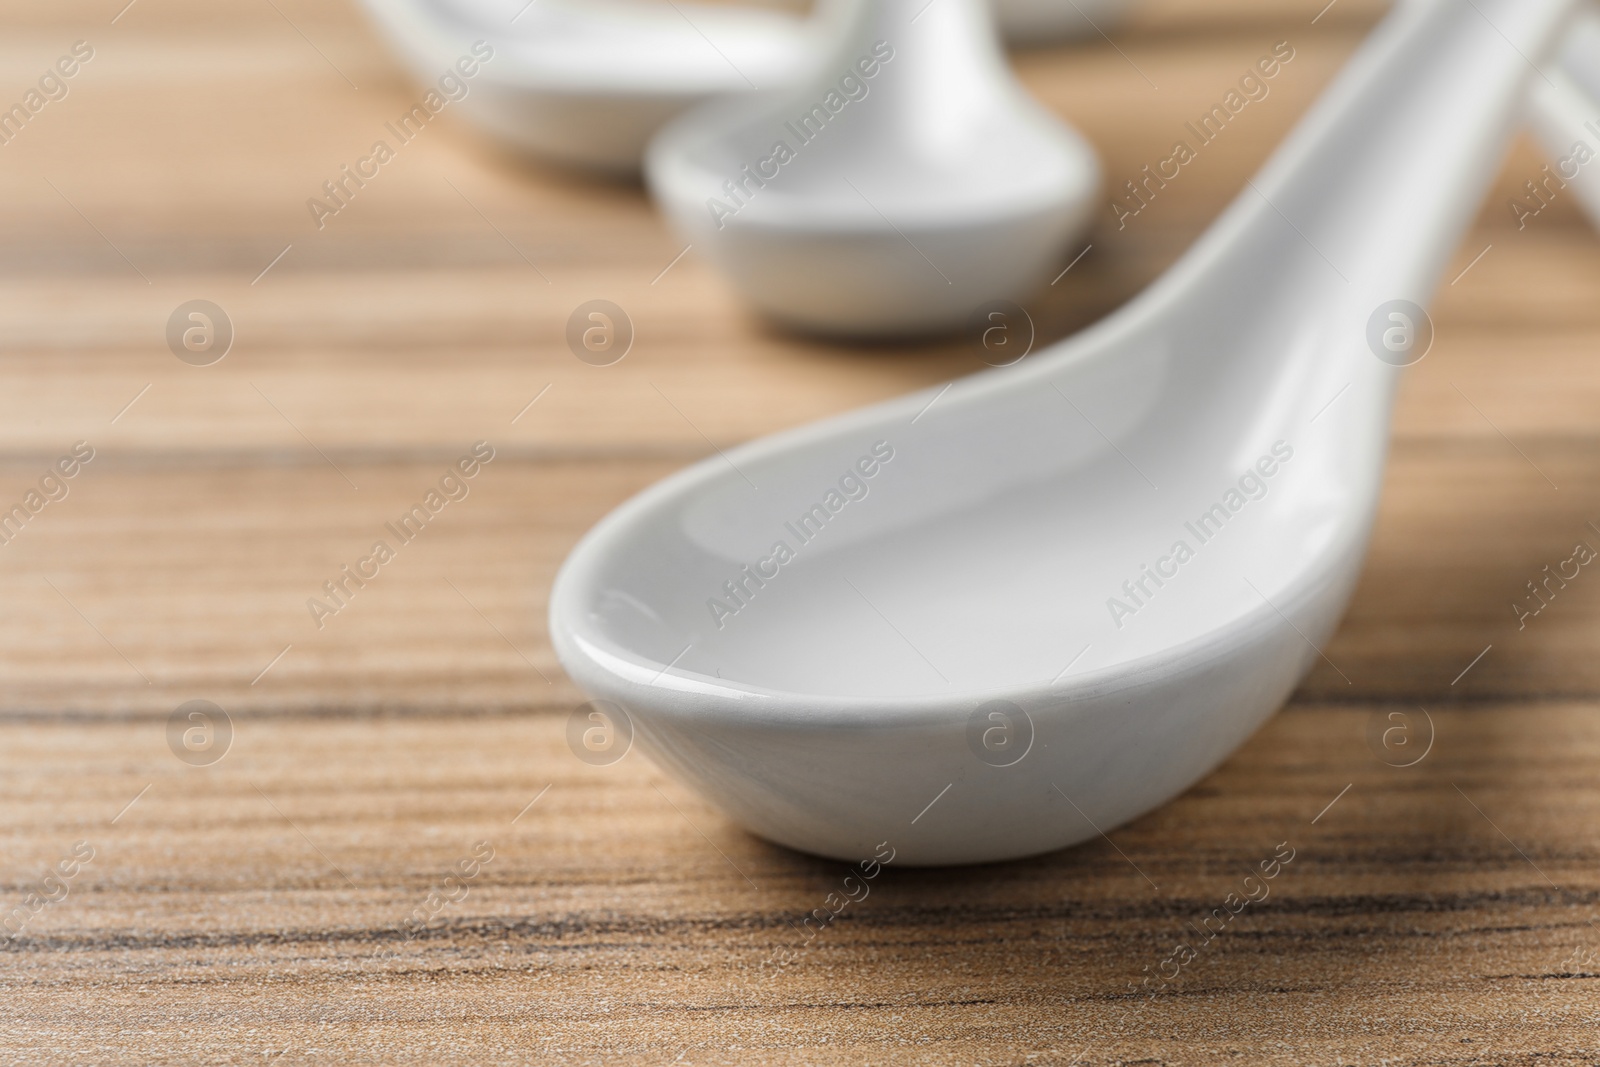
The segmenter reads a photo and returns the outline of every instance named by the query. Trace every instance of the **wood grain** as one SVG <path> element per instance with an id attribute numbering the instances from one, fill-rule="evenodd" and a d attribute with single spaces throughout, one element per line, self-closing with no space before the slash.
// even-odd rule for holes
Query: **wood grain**
<path id="1" fill-rule="evenodd" d="M 838 887 L 842 869 L 753 839 L 635 753 L 609 768 L 583 765 L 564 747 L 565 716 L 581 697 L 555 663 L 543 623 L 550 578 L 575 539 L 615 504 L 687 462 L 733 443 L 978 369 L 970 345 L 832 346 L 777 332 L 751 317 L 714 273 L 676 242 L 636 186 L 587 182 L 505 156 L 461 128 L 441 124 L 320 232 L 303 200 L 415 94 L 351 4 L 17 1 L 0 14 L 0 101 L 21 93 L 73 40 L 93 41 L 97 57 L 0 157 L 0 503 L 18 499 L 74 441 L 92 441 L 96 458 L 0 555 L 0 917 L 11 913 L 81 841 L 94 856 L 0 954 L 0 1061 L 20 1063 L 366 1063 L 1503 1064 L 1595 1063 L 1600 787 L 1600 581 L 1585 573 L 1523 627 L 1510 604 L 1580 538 L 1600 547 L 1599 244 L 1568 199 L 1519 229 L 1504 201 L 1544 160 L 1519 142 L 1436 300 L 1437 345 L 1405 382 L 1372 553 L 1348 616 L 1292 704 L 1204 783 L 1103 841 L 1021 863 L 932 872 L 894 867 L 800 953 L 793 924 Z M 1030 306 L 1047 341 L 1105 315 L 1158 275 L 1233 197 L 1386 6 L 1289 0 L 1151 0 L 1109 41 L 1017 54 L 1028 87 L 1095 141 L 1113 187 L 1167 149 L 1177 130 L 1276 40 L 1297 49 L 1271 93 L 1124 229 L 1107 209 L 1074 271 Z M 470 492 L 320 629 L 304 603 L 476 439 L 497 449 Z M 596 295 L 627 307 L 639 339 L 622 364 L 594 369 L 571 358 L 561 337 L 571 307 Z M 172 307 L 199 296 L 223 304 L 238 329 L 234 351 L 208 369 L 178 363 L 162 338 Z M 192 698 L 218 702 L 235 730 L 221 762 L 188 767 L 168 749 L 169 714 Z M 403 925 L 481 841 L 494 856 L 418 938 Z M 1215 937 L 1203 924 L 1281 844 L 1295 856 Z M 1400 724 L 1409 750 L 1373 741 Z"/>

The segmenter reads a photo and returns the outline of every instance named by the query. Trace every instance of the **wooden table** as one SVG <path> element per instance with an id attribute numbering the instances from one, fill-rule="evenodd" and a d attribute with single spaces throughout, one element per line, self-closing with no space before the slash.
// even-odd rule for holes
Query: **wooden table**
<path id="1" fill-rule="evenodd" d="M 1519 230 L 1505 201 L 1544 161 L 1522 143 L 1438 294 L 1436 347 L 1405 384 L 1381 516 L 1364 578 L 1340 633 L 1289 707 L 1207 781 L 1104 841 L 1026 862 L 958 870 L 893 869 L 787 966 L 771 961 L 842 877 L 840 867 L 754 840 L 636 753 L 608 768 L 580 764 L 562 738 L 577 693 L 552 658 L 543 621 L 552 572 L 582 531 L 625 497 L 694 458 L 741 440 L 978 369 L 971 345 L 839 348 L 782 335 L 755 321 L 699 259 L 666 231 L 637 187 L 596 184 L 508 159 L 449 122 L 436 123 L 320 231 L 304 203 L 417 95 L 352 8 L 298 0 L 15 0 L 0 17 L 0 95 L 9 103 L 80 39 L 95 55 L 0 153 L 0 502 L 18 501 L 79 440 L 95 455 L 0 553 L 0 866 L 5 912 L 52 895 L 0 957 L 0 1061 L 8 1063 L 1284 1063 L 1288 1065 L 1597 1062 L 1600 581 L 1586 570 L 1522 630 L 1510 604 L 1581 538 L 1600 548 L 1599 243 L 1565 196 Z M 1115 184 L 1133 175 L 1277 40 L 1297 57 L 1225 136 L 1121 232 L 1106 210 L 1084 260 L 1033 307 L 1046 341 L 1100 317 L 1156 276 L 1229 200 L 1381 13 L 1375 1 L 1256 0 L 1150 0 L 1111 42 L 1019 55 L 1026 84 L 1093 139 Z M 304 604 L 477 439 L 497 450 L 470 494 L 319 630 Z M 1270 887 L 1152 998 L 1136 991 L 1281 841 L 1295 852 Z M 620 302 L 638 327 L 634 351 L 609 369 L 580 364 L 561 340 L 567 313 L 592 296 Z M 222 305 L 237 331 L 228 357 L 207 368 L 180 363 L 163 339 L 168 315 L 192 298 Z M 169 716 L 196 698 L 226 708 L 234 732 L 225 759 L 192 767 L 168 748 Z M 494 853 L 416 939 L 402 925 L 473 851 Z M 1368 738 L 1402 720 L 1432 749 L 1415 767 L 1387 766 Z"/>

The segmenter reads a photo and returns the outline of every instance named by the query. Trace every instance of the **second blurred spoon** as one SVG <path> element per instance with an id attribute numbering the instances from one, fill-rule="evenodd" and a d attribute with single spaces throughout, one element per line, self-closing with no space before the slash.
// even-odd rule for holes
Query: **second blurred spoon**
<path id="1" fill-rule="evenodd" d="M 816 332 L 876 336 L 924 333 L 958 327 L 986 300 L 1018 300 L 1049 281 L 1050 269 L 1088 217 L 1099 182 L 1099 165 L 1088 142 L 1030 98 L 1010 73 L 983 0 L 859 0 L 827 59 L 799 86 L 708 105 L 683 116 L 661 132 L 648 151 L 646 170 L 652 191 L 681 232 L 763 311 L 783 322 Z"/>

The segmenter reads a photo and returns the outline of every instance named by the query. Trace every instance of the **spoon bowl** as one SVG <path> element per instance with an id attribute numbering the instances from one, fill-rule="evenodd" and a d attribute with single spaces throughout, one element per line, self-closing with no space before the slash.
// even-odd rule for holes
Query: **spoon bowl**
<path id="1" fill-rule="evenodd" d="M 1522 54 L 1541 55 L 1559 27 L 1567 0 L 1432 0 L 1393 12 L 1263 170 L 1192 250 L 1142 295 L 1098 325 L 1024 362 L 732 449 L 661 482 L 608 515 L 572 552 L 553 588 L 549 629 L 561 661 L 583 689 L 623 707 L 649 752 L 753 831 L 796 849 L 854 859 L 887 839 L 904 863 L 951 864 L 1016 858 L 1087 840 L 1171 798 L 1215 767 L 1279 706 L 1325 647 L 1359 572 L 1377 501 L 1393 394 L 1403 365 L 1427 353 L 1426 299 L 1491 180 L 1529 71 Z"/>

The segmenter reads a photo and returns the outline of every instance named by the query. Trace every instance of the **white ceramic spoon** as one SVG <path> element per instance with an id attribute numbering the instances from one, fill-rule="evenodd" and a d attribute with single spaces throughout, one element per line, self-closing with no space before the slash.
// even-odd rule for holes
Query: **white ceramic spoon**
<path id="1" fill-rule="evenodd" d="M 808 57 L 818 49 L 817 27 L 791 15 L 734 5 L 709 5 L 677 0 L 670 4 L 616 0 L 364 0 L 368 11 L 422 84 L 433 87 L 479 39 L 488 42 L 495 54 L 467 84 L 468 95 L 452 105 L 463 117 L 515 149 L 567 165 L 624 175 L 637 172 L 647 140 L 674 114 L 707 98 L 783 84 L 803 75 Z"/>
<path id="2" fill-rule="evenodd" d="M 1536 193 L 1519 192 L 1519 199 L 1527 208 L 1540 210 L 1540 198 L 1551 202 L 1568 187 L 1596 224 L 1600 226 L 1600 11 L 1591 5 L 1583 9 L 1563 43 L 1556 64 L 1532 84 L 1529 100 L 1529 127 L 1551 158 L 1553 183 L 1540 174 Z"/>
<path id="3" fill-rule="evenodd" d="M 793 848 L 854 860 L 887 839 L 903 863 L 941 864 L 1011 859 L 1089 839 L 1173 797 L 1214 768 L 1283 702 L 1334 629 L 1361 565 L 1380 486 L 1393 395 L 1406 354 L 1406 319 L 1389 301 L 1426 301 L 1497 170 L 1535 58 L 1551 47 L 1571 0 L 1439 0 L 1406 5 L 1383 23 L 1256 178 L 1191 251 L 1144 293 L 1101 323 L 1027 361 L 732 449 L 669 478 L 624 504 L 593 529 L 568 558 L 553 587 L 549 630 L 563 665 L 584 690 L 627 708 L 643 746 L 746 827 Z"/>
<path id="4" fill-rule="evenodd" d="M 849 23 L 815 76 L 787 89 L 709 104 L 671 122 L 650 145 L 645 169 L 652 192 L 680 232 L 762 311 L 788 324 L 817 332 L 859 335 L 918 334 L 961 327 L 988 300 L 1019 300 L 1049 283 L 1069 242 L 1088 220 L 1100 173 L 1093 151 L 1081 137 L 1029 98 L 1010 73 L 982 0 L 857 0 Z"/>

